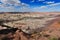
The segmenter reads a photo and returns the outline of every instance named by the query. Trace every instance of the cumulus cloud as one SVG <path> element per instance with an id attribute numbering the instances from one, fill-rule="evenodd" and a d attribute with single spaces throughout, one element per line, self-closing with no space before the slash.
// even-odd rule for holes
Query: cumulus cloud
<path id="1" fill-rule="evenodd" d="M 59 3 L 55 3 L 43 6 L 39 7 L 41 8 L 45 8 L 50 7 L 54 6 L 53 7 L 60 5 L 60 1 Z"/>
<path id="2" fill-rule="evenodd" d="M 13 6 L 29 6 L 25 3 L 21 3 L 21 1 L 17 0 L 0 0 L 0 2 L 4 3 L 2 4 L 0 4 L 1 6 L 5 5 L 6 7 L 6 5 Z"/>
<path id="3" fill-rule="evenodd" d="M 57 6 L 60 6 L 60 3 L 53 3 L 55 4 L 51 4 L 42 6 L 38 7 L 40 6 L 36 7 L 35 8 L 34 6 L 33 11 L 41 12 L 52 11 L 58 11 L 56 10 Z M 58 7 L 58 9 L 59 9 L 59 8 Z"/>
<path id="4" fill-rule="evenodd" d="M 50 4 L 54 4 L 56 2 L 52 1 L 47 1 L 42 3 Z"/>
<path id="5" fill-rule="evenodd" d="M 38 7 L 31 8 L 30 5 L 27 4 L 25 3 L 22 3 L 21 1 L 18 0 L 0 0 L 1 3 L 0 3 L 0 9 L 2 9 L 2 12 L 5 8 L 7 11 L 11 11 L 12 12 L 12 11 L 15 11 L 16 12 L 17 11 L 17 12 L 30 12 L 35 10 L 36 11 L 37 10 L 37 11 L 40 11 L 41 10 L 43 11 L 45 9 L 49 7 L 54 7 L 60 5 L 60 3 L 55 3 L 54 1 L 49 1 L 49 2 L 43 2 L 49 5 L 40 6 L 40 7 L 38 6 Z M 45 1 L 45 0 L 37 0 L 37 1 Z M 32 0 L 32 2 L 35 2 L 35 0 Z M 17 7 L 19 7 L 17 8 Z M 3 9 L 2 9 L 3 8 Z M 1 10 L 0 11 L 1 11 Z"/>
<path id="6" fill-rule="evenodd" d="M 42 6 L 39 8 L 46 8 L 46 6 Z"/>
<path id="7" fill-rule="evenodd" d="M 8 3 L 13 4 L 18 3 L 22 3 L 18 0 L 0 0 L 1 2 L 5 4 Z"/>
<path id="8" fill-rule="evenodd" d="M 48 6 L 55 6 L 60 5 L 60 1 L 59 3 L 55 3 Z"/>
<path id="9" fill-rule="evenodd" d="M 30 11 L 28 10 L 30 5 L 26 4 L 27 3 L 23 3 L 19 0 L 0 0 L 1 4 L 0 2 L 0 10 L 1 8 L 0 13 L 1 11 L 4 12 L 9 12 L 7 11 L 11 12 L 15 12 L 26 11 L 28 11 L 26 10 Z M 3 11 L 3 9 L 4 9 L 4 10 Z"/>

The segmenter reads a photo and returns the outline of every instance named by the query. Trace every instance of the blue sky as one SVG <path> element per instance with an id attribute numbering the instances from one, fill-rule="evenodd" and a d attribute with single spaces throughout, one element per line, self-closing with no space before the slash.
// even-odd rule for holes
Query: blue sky
<path id="1" fill-rule="evenodd" d="M 0 12 L 60 12 L 60 0 L 0 0 Z"/>

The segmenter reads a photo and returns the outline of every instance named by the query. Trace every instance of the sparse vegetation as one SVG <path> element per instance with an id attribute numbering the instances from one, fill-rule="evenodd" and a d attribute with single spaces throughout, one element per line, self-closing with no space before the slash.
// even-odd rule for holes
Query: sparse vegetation
<path id="1" fill-rule="evenodd" d="M 60 20 L 58 23 L 60 24 Z"/>
<path id="2" fill-rule="evenodd" d="M 53 38 L 49 38 L 49 40 L 57 40 L 57 38 L 55 37 L 51 37 Z"/>

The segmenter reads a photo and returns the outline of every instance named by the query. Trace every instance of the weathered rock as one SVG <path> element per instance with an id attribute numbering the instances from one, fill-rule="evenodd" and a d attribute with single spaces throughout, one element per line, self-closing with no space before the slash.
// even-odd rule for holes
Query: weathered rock
<path id="1" fill-rule="evenodd" d="M 46 18 L 42 19 L 29 19 L 17 21 L 13 22 L 3 23 L 5 25 L 9 26 L 13 28 L 17 28 L 22 30 L 24 32 L 30 34 L 32 33 L 41 31 L 44 27 L 46 27 L 51 24 L 51 20 L 56 19 L 54 18 Z"/>
<path id="2" fill-rule="evenodd" d="M 3 21 L 2 23 L 3 25 L 6 25 L 12 28 L 18 28 L 18 29 L 21 29 L 23 32 L 30 34 L 35 32 L 38 32 L 46 27 L 52 23 L 51 20 L 55 19 L 56 18 L 57 18 L 56 15 L 47 15 L 47 14 L 41 14 L 40 16 L 39 14 L 35 14 L 33 15 L 33 14 L 2 14 L 2 17 L 0 17 L 0 19 L 2 19 Z M 58 14 L 58 15 L 60 15 Z M 1 16 L 1 15 L 0 15 Z M 4 29 L 4 28 L 3 29 Z"/>

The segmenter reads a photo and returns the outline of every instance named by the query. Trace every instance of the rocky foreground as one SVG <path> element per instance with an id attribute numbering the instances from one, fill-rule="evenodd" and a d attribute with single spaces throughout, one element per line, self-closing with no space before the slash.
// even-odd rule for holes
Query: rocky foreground
<path id="1" fill-rule="evenodd" d="M 59 36 L 60 32 L 59 29 L 60 31 L 60 13 L 59 12 L 57 13 L 37 13 L 39 12 L 33 13 L 28 13 L 30 12 L 26 13 L 27 12 L 23 13 L 14 13 L 16 14 L 12 13 L 8 13 L 0 14 L 0 37 L 1 35 L 0 40 L 60 40 L 60 34 Z"/>

